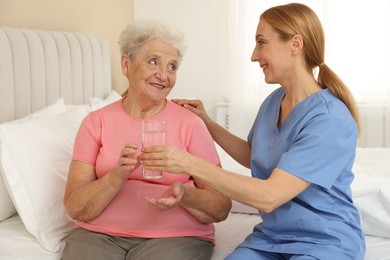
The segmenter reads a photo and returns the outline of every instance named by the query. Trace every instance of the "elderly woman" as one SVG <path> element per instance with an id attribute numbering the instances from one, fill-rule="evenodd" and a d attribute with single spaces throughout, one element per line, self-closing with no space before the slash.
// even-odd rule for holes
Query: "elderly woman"
<path id="1" fill-rule="evenodd" d="M 121 61 L 122 72 L 128 80 L 128 93 L 120 100 L 90 114 L 83 120 L 77 135 L 64 198 L 64 203 L 70 217 L 76 220 L 76 228 L 67 239 L 62 259 L 170 259 L 210 259 L 213 250 L 215 231 L 212 223 L 225 220 L 231 207 L 231 200 L 191 176 L 166 173 L 159 179 L 144 179 L 137 158 L 141 151 L 141 121 L 147 119 L 157 119 L 166 121 L 166 143 L 177 147 L 216 165 L 220 164 L 213 141 L 202 120 L 192 113 L 168 100 L 167 96 L 175 85 L 176 73 L 183 55 L 183 41 L 180 35 L 172 32 L 164 25 L 154 22 L 142 21 L 128 26 L 120 35 Z"/>

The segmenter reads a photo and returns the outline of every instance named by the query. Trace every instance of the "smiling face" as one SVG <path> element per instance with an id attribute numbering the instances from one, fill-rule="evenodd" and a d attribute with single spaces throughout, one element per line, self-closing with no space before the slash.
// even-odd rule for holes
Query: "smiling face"
<path id="1" fill-rule="evenodd" d="M 291 60 L 292 56 L 291 41 L 284 41 L 280 39 L 280 35 L 265 21 L 261 20 L 260 21 L 257 28 L 256 35 L 256 45 L 253 51 L 251 59 L 253 62 L 257 61 L 262 69 L 265 76 L 265 81 L 270 84 L 274 84 L 277 83 L 281 84 L 284 80 L 289 74 L 292 64 Z"/>
<path id="2" fill-rule="evenodd" d="M 122 56 L 122 73 L 128 78 L 129 84 L 129 94 L 137 98 L 143 104 L 147 104 L 154 106 L 161 104 L 165 99 L 172 89 L 176 81 L 176 73 L 178 66 L 178 59 L 177 50 L 169 44 L 159 39 L 153 39 L 143 45 L 133 58 L 129 59 L 124 53 Z"/>

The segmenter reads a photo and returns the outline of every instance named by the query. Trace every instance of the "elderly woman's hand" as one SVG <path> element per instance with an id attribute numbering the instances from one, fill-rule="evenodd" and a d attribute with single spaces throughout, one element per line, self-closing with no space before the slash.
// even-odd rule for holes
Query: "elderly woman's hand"
<path id="1" fill-rule="evenodd" d="M 192 164 L 194 156 L 185 151 L 178 148 L 174 146 L 164 145 L 162 146 L 152 146 L 143 148 L 142 152 L 138 158 L 141 164 L 148 169 L 158 171 L 163 171 L 173 173 L 188 173 L 187 171 Z"/>
<path id="2" fill-rule="evenodd" d="M 154 198 L 145 197 L 146 202 L 154 209 L 157 211 L 163 211 L 179 205 L 181 201 L 184 197 L 186 192 L 185 186 L 181 183 L 175 183 L 170 187 L 162 194 L 161 198 L 156 199 Z"/>
<path id="3" fill-rule="evenodd" d="M 126 181 L 134 170 L 139 167 L 140 164 L 137 159 L 137 149 L 138 149 L 137 145 L 131 142 L 125 144 L 121 151 L 120 156 L 117 163 L 117 167 L 114 170 L 114 174 L 118 177 L 122 179 L 122 181 Z"/>

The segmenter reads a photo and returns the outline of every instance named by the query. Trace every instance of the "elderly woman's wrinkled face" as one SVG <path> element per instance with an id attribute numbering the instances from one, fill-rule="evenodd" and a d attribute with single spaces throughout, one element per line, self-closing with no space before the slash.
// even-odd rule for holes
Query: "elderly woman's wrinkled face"
<path id="1" fill-rule="evenodd" d="M 167 96 L 173 87 L 176 81 L 176 73 L 178 66 L 178 59 L 177 50 L 169 44 L 159 39 L 154 39 L 144 44 L 131 60 L 126 57 L 128 56 L 122 56 L 122 70 L 129 80 L 129 93 L 136 94 L 146 101 L 154 101 L 156 102 L 163 101 Z"/>

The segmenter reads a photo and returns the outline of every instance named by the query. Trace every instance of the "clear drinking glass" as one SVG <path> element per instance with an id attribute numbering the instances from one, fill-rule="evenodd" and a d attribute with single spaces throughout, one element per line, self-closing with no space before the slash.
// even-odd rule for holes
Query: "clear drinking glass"
<path id="1" fill-rule="evenodd" d="M 159 145 L 163 145 L 165 142 L 165 121 L 161 120 L 143 120 L 142 123 L 142 147 L 154 146 Z M 156 171 L 145 169 L 143 166 L 142 170 L 142 174 L 144 178 L 150 179 L 154 179 L 161 178 L 162 176 L 162 172 L 160 171 Z"/>

